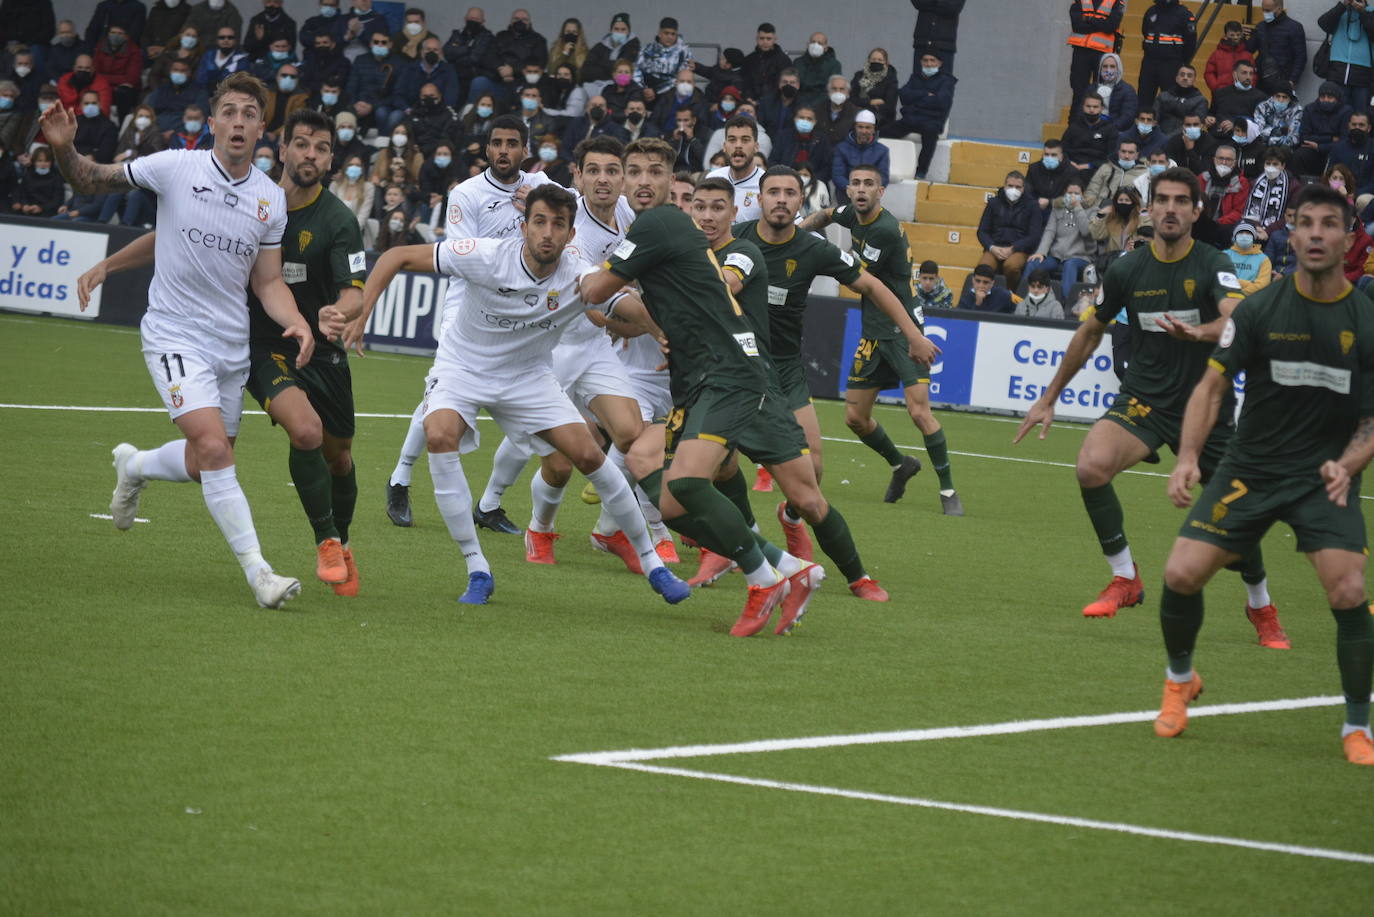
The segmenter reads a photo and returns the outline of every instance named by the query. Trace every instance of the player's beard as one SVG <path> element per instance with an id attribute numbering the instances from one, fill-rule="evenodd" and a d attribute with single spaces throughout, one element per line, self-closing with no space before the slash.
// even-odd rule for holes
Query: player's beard
<path id="1" fill-rule="evenodd" d="M 300 172 L 296 169 L 288 167 L 287 170 L 288 175 L 293 184 L 299 189 L 306 190 L 313 187 L 320 182 L 323 173 L 317 169 L 312 178 L 306 179 L 301 176 Z"/>
<path id="2" fill-rule="evenodd" d="M 770 211 L 764 215 L 765 221 L 773 230 L 780 231 L 795 223 L 795 213 L 782 214 L 776 211 Z"/>

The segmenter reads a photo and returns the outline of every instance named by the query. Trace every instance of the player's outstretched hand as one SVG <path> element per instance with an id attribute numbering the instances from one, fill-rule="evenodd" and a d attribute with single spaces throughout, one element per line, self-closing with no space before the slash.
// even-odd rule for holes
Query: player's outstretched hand
<path id="1" fill-rule="evenodd" d="M 1028 411 L 1013 439 L 1013 444 L 1019 443 L 1031 429 L 1037 425 L 1041 426 L 1039 437 L 1042 441 L 1047 437 L 1048 431 L 1054 419 L 1054 410 L 1052 404 L 1045 404 L 1037 400 Z"/>
<path id="2" fill-rule="evenodd" d="M 1191 489 L 1200 481 L 1201 472 L 1196 462 L 1187 462 L 1179 461 L 1176 465 L 1168 480 L 1167 486 L 1169 497 L 1176 507 L 1186 508 L 1192 505 Z"/>
<path id="3" fill-rule="evenodd" d="M 363 348 L 365 320 L 362 316 L 347 324 L 342 334 L 341 343 L 345 351 L 354 350 L 359 357 L 365 357 L 365 353 Z"/>
<path id="4" fill-rule="evenodd" d="M 70 147 L 73 143 L 77 125 L 74 114 L 63 105 L 59 103 L 51 106 L 40 117 L 40 128 L 45 138 L 49 144 L 56 148 Z"/>
<path id="5" fill-rule="evenodd" d="M 941 353 L 940 349 L 929 337 L 923 337 L 919 342 L 909 345 L 909 356 L 920 363 L 933 364 Z"/>
<path id="6" fill-rule="evenodd" d="M 343 315 L 337 308 L 331 305 L 327 305 L 320 309 L 318 316 L 320 331 L 325 335 L 326 339 L 333 341 L 342 339 L 343 332 L 348 324 Z"/>
<path id="7" fill-rule="evenodd" d="M 1155 319 L 1157 324 L 1172 337 L 1186 341 L 1194 342 L 1203 340 L 1203 334 L 1200 328 L 1180 320 L 1166 313 L 1164 317 Z"/>
<path id="8" fill-rule="evenodd" d="M 314 345 L 314 338 L 308 325 L 303 318 L 299 317 L 292 324 L 283 331 L 282 338 L 294 338 L 297 342 L 299 349 L 299 353 L 295 364 L 297 368 L 302 368 L 308 364 L 313 355 Z"/>
<path id="9" fill-rule="evenodd" d="M 1325 483 L 1329 501 L 1342 508 L 1346 506 L 1351 482 L 1350 476 L 1345 466 L 1336 461 L 1329 460 L 1321 466 L 1320 473 Z"/>
<path id="10" fill-rule="evenodd" d="M 80 310 L 84 312 L 88 307 L 91 294 L 106 280 L 107 275 L 106 262 L 102 260 L 85 272 L 78 278 L 77 291 L 79 306 Z"/>

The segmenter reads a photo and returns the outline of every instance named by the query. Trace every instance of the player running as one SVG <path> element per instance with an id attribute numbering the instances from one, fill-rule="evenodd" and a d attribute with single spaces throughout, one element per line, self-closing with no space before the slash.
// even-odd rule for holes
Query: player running
<path id="1" fill-rule="evenodd" d="M 281 329 L 251 292 L 248 299 L 250 330 L 248 390 L 291 441 L 288 464 L 292 482 L 315 536 L 318 578 L 343 596 L 357 596 L 360 579 L 348 538 L 357 495 L 356 474 L 350 451 L 355 425 L 351 377 L 345 349 L 339 342 L 343 328 L 360 313 L 366 264 L 361 234 L 351 212 L 321 184 L 332 160 L 333 123 L 316 111 L 298 110 L 288 117 L 283 132 L 281 189 L 285 192 L 287 219 L 283 246 L 283 274 L 312 331 L 316 349 L 308 365 L 295 367 L 298 348 L 294 340 L 281 338 Z M 78 285 L 87 291 L 109 274 L 154 262 L 156 233 L 145 234 L 88 272 Z"/>
<path id="2" fill-rule="evenodd" d="M 1342 738 L 1345 756 L 1353 764 L 1374 765 L 1370 725 L 1371 680 L 1374 676 L 1374 624 L 1366 601 L 1366 524 L 1359 503 L 1359 476 L 1374 455 L 1374 304 L 1343 277 L 1343 258 L 1353 244 L 1354 209 L 1341 192 L 1314 184 L 1299 191 L 1291 243 L 1298 262 L 1295 273 L 1248 297 L 1227 320 L 1217 348 L 1186 405 L 1176 466 L 1169 480 L 1169 495 L 1179 508 L 1191 505 L 1190 491 L 1203 477 L 1209 439 L 1239 371 L 1245 372 L 1246 396 L 1231 445 L 1181 528 L 1166 564 L 1160 616 L 1168 663 L 1162 705 L 1153 729 L 1161 737 L 1178 736 L 1187 726 L 1187 705 L 1203 691 L 1202 678 L 1193 670 L 1192 657 L 1203 616 L 1203 587 L 1222 567 L 1232 565 L 1253 548 L 1276 521 L 1287 522 L 1316 572 L 1336 621 L 1336 656 L 1346 707 Z"/>
<path id="3" fill-rule="evenodd" d="M 922 468 L 914 456 L 903 456 L 872 414 L 878 392 L 901 382 L 907 412 L 923 436 L 923 443 L 939 481 L 939 497 L 944 515 L 964 516 L 963 504 L 953 485 L 946 434 L 930 408 L 930 366 L 933 360 L 914 361 L 902 344 L 901 329 L 866 295 L 861 303 L 862 335 L 855 353 L 845 396 L 847 426 L 870 448 L 882 456 L 893 472 L 883 502 L 894 503 L 902 498 L 908 481 Z M 873 165 L 861 164 L 851 171 L 847 188 L 850 204 L 817 212 L 803 221 L 803 229 L 820 230 L 832 222 L 851 230 L 853 254 L 902 304 L 921 329 L 925 318 L 916 300 L 908 243 L 899 221 L 881 206 L 884 187 L 882 173 Z"/>
<path id="4" fill-rule="evenodd" d="M 525 196 L 531 189 L 551 182 L 543 172 L 527 173 L 520 169 L 528 144 L 528 127 L 520 116 L 502 115 L 491 123 L 485 147 L 488 169 L 453 188 L 448 194 L 445 227 L 446 238 L 507 238 L 520 234 L 525 208 Z M 387 493 L 387 514 L 393 523 L 404 528 L 413 524 L 409 493 L 413 466 L 425 449 L 422 404 L 413 413 L 397 464 L 388 480 Z M 450 280 L 446 294 L 443 317 L 436 340 L 442 339 L 448 324 L 459 312 L 464 291 L 463 284 Z M 478 524 L 495 531 L 516 534 L 521 532 L 498 506 L 491 512 L 476 511 Z M 366 307 L 362 320 L 355 324 L 359 335 L 371 311 Z"/>
<path id="5" fill-rule="evenodd" d="M 1150 214 L 1155 230 L 1154 240 L 1114 261 L 1106 273 L 1092 317 L 1081 322 L 1050 385 L 1028 411 L 1013 440 L 1017 444 L 1037 424 L 1043 440 L 1053 422 L 1055 401 L 1101 342 L 1109 323 L 1124 307 L 1130 326 L 1130 356 L 1118 398 L 1087 435 L 1077 457 L 1077 475 L 1083 502 L 1114 576 L 1108 586 L 1082 612 L 1088 618 L 1112 618 L 1119 609 L 1142 603 L 1144 587 L 1125 536 L 1123 509 L 1111 483 L 1117 475 L 1142 461 L 1159 462 L 1158 450 L 1165 445 L 1178 452 L 1184 408 L 1226 320 L 1241 298 L 1240 285 L 1226 256 L 1193 240 L 1192 228 L 1202 211 L 1202 191 L 1196 176 L 1185 168 L 1171 168 L 1152 178 Z M 1232 568 L 1240 571 L 1248 596 L 1246 612 L 1264 647 L 1287 649 L 1290 645 L 1268 593 L 1261 552 L 1257 541 Z M 1226 410 L 1209 434 L 1201 457 L 1202 472 L 1209 480 L 1232 435 L 1231 409 Z"/>
<path id="6" fill-rule="evenodd" d="M 459 456 L 478 447 L 477 412 L 483 407 L 510 437 L 525 440 L 541 455 L 558 449 L 592 482 L 630 540 L 653 589 L 672 605 L 689 597 L 691 589 L 663 566 L 645 527 L 634 496 L 620 472 L 604 458 L 581 416 L 553 375 L 552 351 L 568 322 L 579 319 L 588 306 L 577 290 L 577 277 L 588 270 L 572 241 L 577 202 L 570 193 L 550 182 L 529 192 L 520 236 L 503 239 L 452 239 L 433 245 L 402 246 L 388 251 L 378 260 L 364 290 L 365 309 L 373 305 L 399 270 L 430 271 L 465 280 L 465 293 L 456 315 L 447 322 L 434 364 L 425 382 L 424 423 L 438 507 L 452 536 L 462 549 L 469 573 L 468 587 L 459 601 L 484 605 L 494 590 L 494 580 L 478 541 L 469 490 Z"/>
<path id="7" fill-rule="evenodd" d="M 76 121 L 64 106 L 55 105 L 42 115 L 42 128 L 64 177 L 79 193 L 112 194 L 138 188 L 157 196 L 162 233 L 156 241 L 157 265 L 148 295 L 149 305 L 140 327 L 146 365 L 171 418 L 185 437 L 144 452 L 125 442 L 113 449 L 116 483 L 110 509 L 116 528 L 126 530 L 133 526 L 142 490 L 148 481 L 200 482 L 207 508 L 239 561 L 259 605 L 278 609 L 301 589 L 298 579 L 276 575 L 261 553 L 248 502 L 236 478 L 233 445 L 241 420 L 243 390 L 249 367 L 249 318 L 245 302 L 250 285 L 286 338 L 299 341 L 298 368 L 307 364 L 315 348 L 312 334 L 282 277 L 281 245 L 286 223 L 284 192 L 250 162 L 255 145 L 262 134 L 267 93 L 262 83 L 247 73 L 234 73 L 221 83 L 210 103 L 214 147 L 208 151 L 166 151 L 120 164 L 101 165 L 74 150 Z"/>

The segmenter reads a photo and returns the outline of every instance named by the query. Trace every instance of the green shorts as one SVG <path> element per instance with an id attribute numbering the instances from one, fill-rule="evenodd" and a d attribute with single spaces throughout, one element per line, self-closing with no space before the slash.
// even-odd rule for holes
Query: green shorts
<path id="1" fill-rule="evenodd" d="M 1182 417 L 1177 414 L 1160 410 L 1140 399 L 1123 393 L 1100 419 L 1110 421 L 1125 429 L 1146 445 L 1150 452 L 1145 461 L 1153 465 L 1160 462 L 1159 449 L 1167 445 L 1176 455 L 1181 439 Z M 1234 430 L 1228 423 L 1218 423 L 1213 428 L 1203 446 L 1199 461 L 1203 484 L 1208 482 L 1221 461 Z"/>
<path id="2" fill-rule="evenodd" d="M 763 394 L 734 389 L 705 388 L 686 408 L 674 408 L 669 417 L 666 429 L 665 454 L 670 460 L 682 440 L 701 439 L 719 443 L 727 449 L 736 449 L 758 464 L 781 464 L 809 453 L 804 433 L 779 391 L 772 387 Z"/>
<path id="3" fill-rule="evenodd" d="M 793 358 L 774 359 L 774 364 L 778 376 L 780 389 L 786 406 L 789 410 L 796 411 L 812 403 L 804 365 L 800 356 Z"/>
<path id="4" fill-rule="evenodd" d="M 918 384 L 930 384 L 930 370 L 929 365 L 918 363 L 910 357 L 907 344 L 904 339 L 888 340 L 876 340 L 861 338 L 854 354 L 851 372 L 848 378 L 848 387 L 858 389 L 885 389 L 900 385 L 903 389 Z"/>
<path id="5" fill-rule="evenodd" d="M 314 361 L 299 369 L 294 366 L 294 357 L 276 353 L 253 345 L 250 349 L 250 368 L 247 389 L 265 411 L 269 411 L 271 400 L 288 388 L 301 388 L 320 418 L 324 429 L 333 437 L 350 440 L 355 434 L 354 404 L 351 383 L 351 371 L 346 361 L 336 364 Z"/>
<path id="6" fill-rule="evenodd" d="M 1360 553 L 1366 550 L 1366 528 L 1359 497 L 1359 478 L 1353 479 L 1345 508 L 1330 502 L 1320 478 L 1311 477 L 1252 480 L 1248 484 L 1229 472 L 1224 463 L 1190 510 L 1179 536 L 1209 543 L 1238 555 L 1257 545 L 1274 522 L 1281 521 L 1289 525 L 1296 537 L 1296 550 L 1305 553 L 1326 549 L 1337 549 Z"/>

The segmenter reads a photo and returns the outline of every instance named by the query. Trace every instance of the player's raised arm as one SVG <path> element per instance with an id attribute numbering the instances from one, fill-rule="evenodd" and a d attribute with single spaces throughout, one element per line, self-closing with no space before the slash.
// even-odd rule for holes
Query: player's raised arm
<path id="1" fill-rule="evenodd" d="M 934 362 L 941 352 L 939 348 L 919 330 L 911 316 L 893 292 L 876 277 L 862 270 L 859 277 L 848 286 L 852 290 L 867 298 L 896 324 L 908 341 L 910 356 L 916 361 L 929 364 Z"/>
<path id="2" fill-rule="evenodd" d="M 263 306 L 265 312 L 284 329 L 282 337 L 294 338 L 300 347 L 296 363 L 297 369 L 308 364 L 314 349 L 314 337 L 308 324 L 297 308 L 294 297 L 282 276 L 282 256 L 280 247 L 260 249 L 250 275 L 250 287 Z"/>
<path id="3" fill-rule="evenodd" d="M 811 232 L 819 232 L 826 228 L 833 220 L 834 207 L 817 210 L 802 220 L 799 225 L 800 230 Z"/>
<path id="4" fill-rule="evenodd" d="M 1019 443 L 1034 426 L 1041 425 L 1039 439 L 1045 439 L 1054 418 L 1054 405 L 1059 396 L 1100 344 L 1105 334 L 1107 325 L 1090 315 L 1080 323 L 1066 349 L 1064 358 L 1051 382 L 1039 399 L 1032 405 L 1014 437 L 1013 443 Z"/>
<path id="5" fill-rule="evenodd" d="M 77 290 L 79 307 L 83 312 L 88 306 L 91 293 L 105 281 L 109 275 L 149 265 L 154 262 L 155 242 L 155 233 L 150 232 L 141 236 L 113 254 L 104 259 L 78 277 Z"/>
<path id="6" fill-rule="evenodd" d="M 395 247 L 383 253 L 374 265 L 363 289 L 361 313 L 355 323 L 361 332 L 381 295 L 400 271 L 431 273 L 438 272 L 436 244 L 421 244 Z"/>
<path id="7" fill-rule="evenodd" d="M 54 104 L 40 116 L 40 129 L 51 147 L 59 169 L 69 184 L 79 193 L 92 194 L 104 194 L 128 191 L 132 187 L 122 164 L 100 164 L 76 151 L 73 144 L 77 126 L 75 117 L 63 104 Z"/>
<path id="8" fill-rule="evenodd" d="M 1233 383 L 1217 363 L 1213 362 L 1208 367 L 1191 394 L 1186 406 L 1180 436 L 1180 444 L 1174 469 L 1168 481 L 1168 493 L 1173 503 L 1182 509 L 1191 505 L 1191 489 L 1200 481 L 1201 475 L 1199 464 L 1202 448 L 1216 423 L 1223 397 Z"/>

